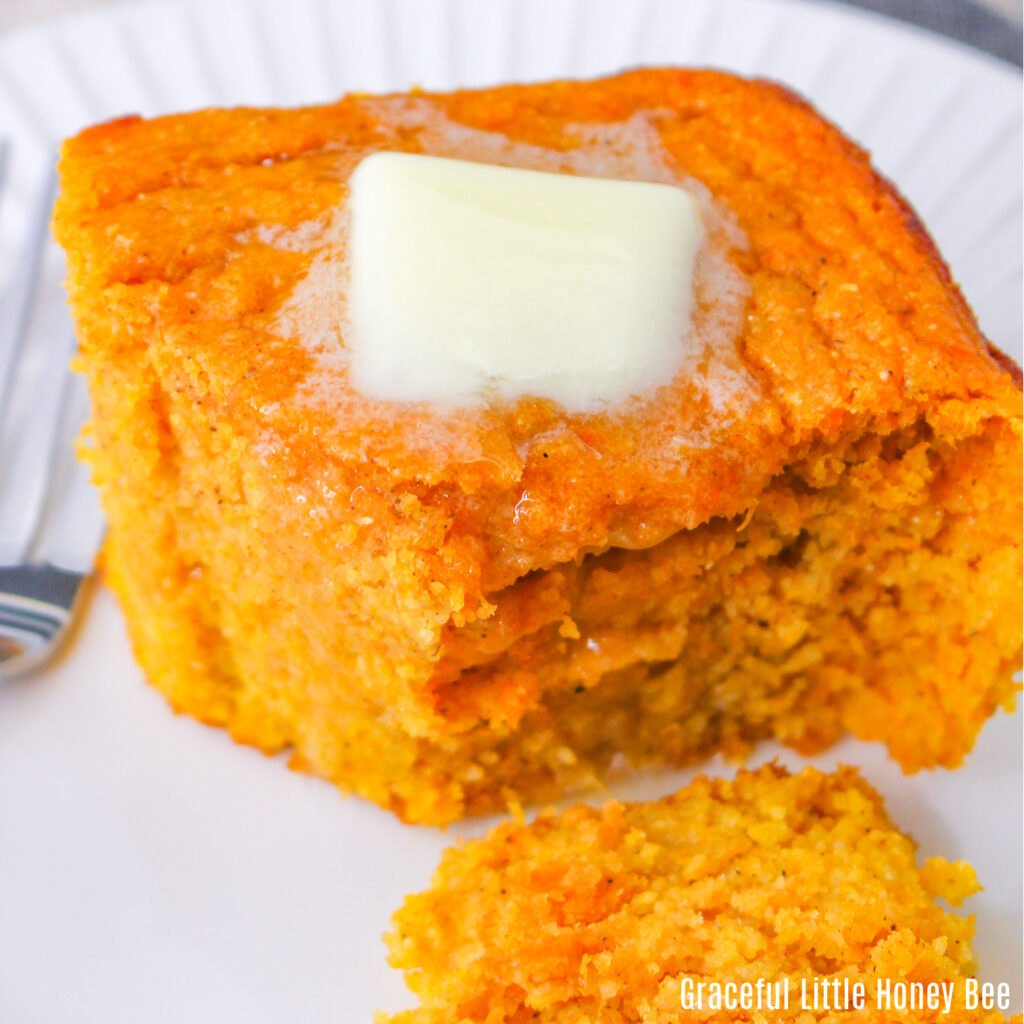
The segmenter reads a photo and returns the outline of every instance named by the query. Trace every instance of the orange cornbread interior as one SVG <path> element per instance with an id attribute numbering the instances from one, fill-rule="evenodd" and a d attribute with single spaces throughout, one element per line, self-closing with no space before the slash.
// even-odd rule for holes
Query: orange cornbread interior
<path id="1" fill-rule="evenodd" d="M 774 85 L 708 72 L 648 69 L 608 79 L 433 95 L 358 97 L 306 110 L 214 110 L 147 121 L 131 118 L 92 128 L 64 144 L 55 232 L 69 255 L 69 289 L 94 409 L 88 458 L 110 522 L 107 563 L 141 666 L 173 705 L 268 751 L 292 749 L 294 763 L 417 821 L 441 822 L 586 785 L 631 766 L 689 762 L 717 749 L 736 754 L 766 735 L 813 752 L 847 731 L 884 742 L 905 768 L 958 764 L 997 705 L 1011 701 L 1021 645 L 1021 397 L 1019 381 L 991 352 L 923 228 L 863 154 L 805 104 Z M 468 410 L 372 402 L 349 386 L 344 358 L 342 275 L 346 179 L 363 155 L 383 148 L 495 159 L 584 173 L 658 174 L 702 189 L 723 219 L 721 249 L 742 293 L 742 315 L 688 372 L 623 406 L 584 416 L 532 399 Z M 694 315 L 715 317 L 713 294 Z"/>
<path id="2" fill-rule="evenodd" d="M 965 978 L 974 975 L 970 946 L 974 923 L 936 906 L 936 896 L 956 905 L 979 889 L 971 865 L 935 857 L 916 867 L 914 842 L 893 827 L 877 794 L 850 768 L 828 775 L 809 768 L 796 776 L 770 765 L 728 781 L 703 777 L 661 801 L 543 812 L 531 826 L 509 820 L 480 839 L 446 850 L 428 891 L 407 897 L 387 937 L 392 965 L 402 969 L 420 1005 L 414 1010 L 377 1018 L 379 1024 L 434 1024 L 572 1021 L 600 1024 L 777 1021 L 977 1022 L 1003 1020 L 1002 1014 L 967 1009 Z M 773 1006 L 713 1010 L 707 987 L 700 1008 L 681 1006 L 684 978 L 692 998 L 700 981 L 788 985 L 788 1008 L 779 989 L 773 989 Z M 951 1011 L 877 1008 L 879 980 L 953 983 Z M 828 979 L 864 984 L 865 1009 L 835 1012 L 813 1005 L 814 986 Z"/>

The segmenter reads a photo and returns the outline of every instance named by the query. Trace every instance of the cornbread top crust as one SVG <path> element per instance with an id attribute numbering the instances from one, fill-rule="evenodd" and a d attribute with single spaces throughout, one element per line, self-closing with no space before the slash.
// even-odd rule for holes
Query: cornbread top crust
<path id="1" fill-rule="evenodd" d="M 87 130 L 64 144 L 55 232 L 69 254 L 71 303 L 82 325 L 117 324 L 82 330 L 83 349 L 144 346 L 165 388 L 190 396 L 220 432 L 218 443 L 258 451 L 295 500 L 328 496 L 365 544 L 385 548 L 395 526 L 418 522 L 417 574 L 430 581 L 435 615 L 461 623 L 487 611 L 486 596 L 528 572 L 613 546 L 644 547 L 684 527 L 749 509 L 768 480 L 809 447 L 865 428 L 892 429 L 924 417 L 938 438 L 955 441 L 1002 417 L 1019 436 L 1020 382 L 993 356 L 922 225 L 861 151 L 803 102 L 778 86 L 708 71 L 641 70 L 602 80 L 394 97 L 348 96 L 336 104 L 297 110 L 213 110 L 147 121 L 132 116 Z M 678 181 L 698 190 L 716 212 L 720 281 L 697 305 L 708 331 L 703 360 L 663 387 L 601 414 L 569 415 L 551 402 L 531 399 L 467 410 L 374 402 L 347 385 L 343 331 L 344 208 L 347 177 L 362 156 L 385 148 L 591 173 Z"/>
<path id="2" fill-rule="evenodd" d="M 877 794 L 850 768 L 827 775 L 810 768 L 793 777 L 775 765 L 728 780 L 703 777 L 662 801 L 543 812 L 531 826 L 509 820 L 481 839 L 446 850 L 428 891 L 408 897 L 387 937 L 393 966 L 403 969 L 421 1007 L 386 1018 L 394 1024 L 454 1024 L 458 1022 L 624 1022 L 783 1021 L 961 1022 L 1002 1019 L 1000 1014 L 965 1010 L 963 978 L 971 974 L 971 922 L 936 906 L 938 895 L 956 905 L 979 888 L 970 865 L 934 857 L 918 869 L 913 842 L 894 829 Z M 683 1009 L 680 1000 L 683 980 L 790 983 L 789 1009 Z M 953 1011 L 874 1010 L 877 979 L 954 983 Z M 866 1010 L 834 1012 L 802 1004 L 801 986 L 827 977 L 865 985 Z"/>

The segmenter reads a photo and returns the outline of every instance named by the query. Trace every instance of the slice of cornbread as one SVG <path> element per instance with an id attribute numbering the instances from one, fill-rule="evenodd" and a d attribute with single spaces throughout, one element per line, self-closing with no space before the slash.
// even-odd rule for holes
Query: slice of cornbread
<path id="1" fill-rule="evenodd" d="M 812 752 L 846 731 L 884 742 L 906 769 L 959 763 L 992 710 L 1011 699 L 1021 644 L 1021 390 L 1016 372 L 989 348 L 922 226 L 859 150 L 800 100 L 773 85 L 705 71 L 643 70 L 596 82 L 507 87 L 442 95 L 353 96 L 329 106 L 297 110 L 215 110 L 148 121 L 130 118 L 95 127 L 64 144 L 55 230 L 70 259 L 69 289 L 94 408 L 89 458 L 109 519 L 108 565 L 140 663 L 173 705 L 268 751 L 291 747 L 295 763 L 417 821 L 442 822 L 518 800 L 543 799 L 632 765 L 687 762 L 718 749 L 737 754 L 763 736 Z M 423 152 L 546 170 L 681 183 L 701 199 L 707 239 L 697 262 L 693 323 L 698 355 L 673 381 L 602 412 L 569 414 L 549 400 L 524 399 L 459 408 L 369 400 L 349 384 L 345 346 L 346 180 L 362 157 L 378 150 Z"/>
<path id="2" fill-rule="evenodd" d="M 729 781 L 704 777 L 660 802 L 576 807 L 564 813 L 543 812 L 531 826 L 507 821 L 479 840 L 446 850 L 428 891 L 408 897 L 387 937 L 393 966 L 403 969 L 420 1008 L 377 1020 L 397 1024 L 592 1022 L 596 1024 L 776 1021 L 974 1022 L 1003 1020 L 1001 1014 L 969 1010 L 973 922 L 939 908 L 936 896 L 956 905 L 978 889 L 971 865 L 934 858 L 917 868 L 913 841 L 895 830 L 878 795 L 850 768 L 828 775 L 809 768 L 794 776 L 772 765 Z M 909 1009 L 928 993 L 950 998 L 937 1008 Z"/>

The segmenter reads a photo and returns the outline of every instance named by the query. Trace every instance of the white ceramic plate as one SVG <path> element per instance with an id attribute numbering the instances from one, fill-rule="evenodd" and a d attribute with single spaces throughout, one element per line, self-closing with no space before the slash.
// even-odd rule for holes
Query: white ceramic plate
<path id="1" fill-rule="evenodd" d="M 141 680 L 111 595 L 100 589 L 66 657 L 43 675 L 0 689 L 0 1020 L 10 1024 L 170 1024 L 370 1021 L 372 1010 L 409 1004 L 400 976 L 386 966 L 381 934 L 405 894 L 424 887 L 442 848 L 458 835 L 477 834 L 484 822 L 437 830 L 399 825 L 390 815 L 230 742 L 223 733 L 175 716 Z M 1021 85 L 1018 73 L 994 60 L 920 32 L 824 3 L 758 0 L 263 0 L 196 4 L 140 3 L 53 23 L 0 39 L 0 133 L 15 140 L 10 186 L 0 206 L 0 284 L 10 270 L 29 195 L 58 138 L 91 122 L 125 112 L 156 113 L 220 103 L 298 103 L 334 97 L 343 91 L 466 85 L 596 74 L 642 63 L 693 63 L 774 77 L 804 93 L 868 149 L 924 216 L 991 339 L 1021 360 Z M 987 889 L 966 907 L 977 917 L 982 978 L 1010 982 L 1019 1009 L 1021 946 L 1021 714 L 992 719 L 964 768 L 904 777 L 878 746 L 846 741 L 815 764 L 856 763 L 885 796 L 895 820 L 919 839 L 923 853 L 970 858 Z M 694 773 L 668 773 L 616 788 L 616 796 L 654 796 L 673 790 Z M 61 270 L 51 253 L 46 293 L 52 295 Z M 802 760 L 783 750 L 782 761 L 798 767 Z M 780 753 L 766 744 L 757 760 Z"/>

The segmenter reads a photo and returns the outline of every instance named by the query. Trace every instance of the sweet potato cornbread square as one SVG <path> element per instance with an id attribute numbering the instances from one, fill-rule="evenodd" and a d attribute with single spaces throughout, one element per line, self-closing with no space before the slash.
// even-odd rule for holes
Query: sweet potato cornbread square
<path id="1" fill-rule="evenodd" d="M 933 857 L 917 868 L 914 842 L 894 828 L 879 797 L 851 768 L 829 775 L 810 769 L 793 776 L 772 765 L 729 781 L 702 777 L 665 800 L 542 813 L 530 827 L 510 820 L 483 838 L 446 851 L 427 892 L 408 897 L 387 937 L 393 966 L 402 968 L 421 1006 L 377 1021 L 381 1024 L 482 1024 L 572 1022 L 664 1024 L 869 1021 L 887 1024 L 960 1024 L 1003 1021 L 1002 1013 L 970 1009 L 973 921 L 942 910 L 936 897 L 957 905 L 979 888 L 970 864 Z"/>
<path id="2" fill-rule="evenodd" d="M 297 110 L 214 110 L 148 121 L 132 117 L 90 129 L 64 144 L 55 231 L 70 259 L 69 288 L 94 409 L 89 457 L 110 523 L 107 563 L 141 665 L 173 705 L 267 751 L 291 748 L 294 763 L 418 822 L 441 822 L 589 784 L 633 765 L 681 763 L 773 736 L 805 753 L 823 748 L 845 731 L 884 742 L 906 769 L 958 764 L 997 705 L 1011 701 L 1021 645 L 1021 391 L 1017 372 L 989 348 L 922 226 L 860 151 L 804 103 L 776 86 L 706 71 L 644 70 L 606 79 L 430 95 L 350 96 L 333 105 Z M 700 198 L 705 236 L 696 264 L 690 350 L 684 369 L 661 386 L 599 411 L 570 414 L 549 399 L 490 400 L 468 408 L 370 399 L 350 385 L 345 345 L 346 181 L 363 156 L 383 150 L 419 152 L 549 171 L 675 183 Z"/>

